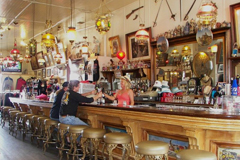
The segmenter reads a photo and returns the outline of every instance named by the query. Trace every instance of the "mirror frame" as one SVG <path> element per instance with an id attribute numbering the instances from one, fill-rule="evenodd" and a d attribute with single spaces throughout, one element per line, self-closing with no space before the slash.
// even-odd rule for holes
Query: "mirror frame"
<path id="1" fill-rule="evenodd" d="M 232 23 L 231 26 L 232 26 L 231 35 L 232 38 L 230 39 L 232 40 L 231 45 L 233 45 L 236 41 L 238 45 L 238 48 L 240 48 L 240 25 L 239 27 L 237 23 L 236 22 L 236 18 L 235 20 L 236 16 L 235 14 L 237 9 L 238 10 L 240 11 L 240 3 L 238 3 L 230 5 L 230 18 Z M 239 39 L 236 38 L 239 37 Z"/>

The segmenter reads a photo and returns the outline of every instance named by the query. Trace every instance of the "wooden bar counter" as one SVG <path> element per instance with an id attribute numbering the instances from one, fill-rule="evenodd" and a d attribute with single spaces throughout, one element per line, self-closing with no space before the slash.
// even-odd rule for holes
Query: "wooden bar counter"
<path id="1" fill-rule="evenodd" d="M 163 140 L 169 142 L 170 151 L 169 153 L 170 159 L 174 159 L 174 153 L 181 149 L 187 148 L 196 149 L 200 149 L 213 152 L 218 156 L 218 159 L 228 153 L 233 154 L 233 152 L 240 152 L 240 113 L 236 112 L 229 113 L 224 111 L 212 110 L 208 108 L 200 107 L 192 107 L 165 105 L 156 102 L 158 107 L 153 107 L 145 105 L 140 105 L 123 107 L 110 104 L 99 105 L 95 104 L 81 104 L 78 110 L 77 116 L 86 121 L 93 127 L 106 129 L 111 128 L 121 131 L 125 131 L 133 136 L 132 146 L 141 141 L 146 140 Z M 17 98 L 10 98 L 11 102 L 30 105 L 38 107 L 43 111 L 45 115 L 49 116 L 50 108 L 52 107 L 52 103 L 48 102 L 33 100 L 25 100 Z M 132 151 L 130 156 L 134 157 L 134 151 Z"/>

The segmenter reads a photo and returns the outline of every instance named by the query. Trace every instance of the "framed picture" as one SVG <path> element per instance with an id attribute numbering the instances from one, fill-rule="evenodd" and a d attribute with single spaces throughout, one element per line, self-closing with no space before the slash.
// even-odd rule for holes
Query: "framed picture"
<path id="1" fill-rule="evenodd" d="M 46 78 L 46 69 L 42 69 L 42 77 L 45 78 Z"/>
<path id="2" fill-rule="evenodd" d="M 58 53 L 60 53 L 62 56 L 61 60 L 61 64 L 65 64 L 66 62 L 66 56 L 63 43 L 61 42 L 59 43 L 57 43 Z"/>
<path id="3" fill-rule="evenodd" d="M 38 61 L 40 59 L 44 59 L 43 56 L 43 51 L 39 52 L 38 52 L 36 56 L 37 57 L 38 68 L 42 68 L 46 67 L 45 64 L 44 62 L 44 64 L 40 64 Z"/>
<path id="4" fill-rule="evenodd" d="M 42 70 L 37 70 L 37 78 L 42 78 Z"/>
<path id="5" fill-rule="evenodd" d="M 49 59 L 48 55 L 47 54 L 43 54 L 44 60 L 45 58 L 45 63 L 46 67 L 49 67 L 50 66 Z"/>
<path id="6" fill-rule="evenodd" d="M 231 28 L 232 38 L 232 42 L 237 42 L 238 48 L 240 45 L 240 33 L 239 29 L 240 25 L 239 21 L 240 21 L 239 13 L 240 9 L 240 3 L 237 3 L 230 5 L 230 18 L 232 23 Z"/>
<path id="7" fill-rule="evenodd" d="M 147 43 L 142 45 L 138 44 L 135 40 L 135 35 L 137 31 L 134 32 L 126 34 L 125 38 L 126 38 L 127 55 L 129 60 L 150 60 L 150 42 L 150 38 L 149 38 Z M 145 29 L 149 34 L 149 37 L 151 37 L 151 29 L 150 27 Z"/>
<path id="8" fill-rule="evenodd" d="M 224 68 L 223 64 L 218 64 L 218 68 L 217 72 L 218 74 L 222 74 L 223 72 L 223 68 Z"/>
<path id="9" fill-rule="evenodd" d="M 49 66 L 53 66 L 54 64 L 53 57 L 50 51 L 49 53 L 47 53 L 49 61 Z"/>
<path id="10" fill-rule="evenodd" d="M 50 77 L 51 75 L 51 69 L 47 69 L 47 77 Z"/>
<path id="11" fill-rule="evenodd" d="M 218 45 L 218 49 L 216 57 L 216 64 L 223 64 L 223 42 L 220 42 Z"/>
<path id="12" fill-rule="evenodd" d="M 111 57 L 116 57 L 117 56 L 117 52 L 120 51 L 121 51 L 121 45 L 119 35 L 112 37 L 109 38 L 109 40 L 111 53 Z"/>
<path id="13" fill-rule="evenodd" d="M 38 69 L 38 65 L 36 56 L 32 56 L 31 59 L 31 64 L 32 70 L 34 70 Z"/>

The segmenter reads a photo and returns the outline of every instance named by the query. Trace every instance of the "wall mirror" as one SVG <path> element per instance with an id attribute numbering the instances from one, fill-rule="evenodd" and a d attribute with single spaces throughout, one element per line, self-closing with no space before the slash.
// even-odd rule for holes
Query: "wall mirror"
<path id="1" fill-rule="evenodd" d="M 230 5 L 230 14 L 232 25 L 232 44 L 236 42 L 237 42 L 238 46 L 239 49 L 240 47 L 240 3 L 238 3 L 236 4 Z"/>

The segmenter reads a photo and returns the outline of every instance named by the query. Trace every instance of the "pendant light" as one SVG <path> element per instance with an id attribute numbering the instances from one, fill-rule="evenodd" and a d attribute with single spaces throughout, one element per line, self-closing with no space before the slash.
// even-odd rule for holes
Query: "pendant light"
<path id="1" fill-rule="evenodd" d="M 110 30 L 111 26 L 110 19 L 111 15 L 111 11 L 106 7 L 106 4 L 104 4 L 104 0 L 102 0 L 102 1 L 100 5 L 99 10 L 101 10 L 101 11 L 100 15 L 98 12 L 97 14 L 98 16 L 95 23 L 96 30 L 101 34 L 104 34 Z M 103 7 L 104 5 L 107 9 L 107 13 L 103 13 Z"/>
<path id="2" fill-rule="evenodd" d="M 15 37 L 14 44 L 14 48 L 10 51 L 10 55 L 14 60 L 15 62 L 20 55 L 20 52 L 17 48 L 17 41 Z M 15 24 L 14 31 L 14 38 L 15 36 L 15 28 L 18 23 L 16 22 L 13 23 Z"/>
<path id="3" fill-rule="evenodd" d="M 73 0 L 70 0 L 71 4 L 71 28 L 70 26 L 67 32 L 68 39 L 71 44 L 76 40 L 76 31 L 75 27 L 73 27 L 72 15 L 73 5 Z"/>
<path id="4" fill-rule="evenodd" d="M 31 52 L 30 53 L 30 54 L 31 55 L 26 54 L 25 57 L 26 58 L 27 58 L 36 54 L 37 42 L 34 38 L 35 34 L 34 36 L 34 31 L 35 25 L 34 27 L 35 23 L 35 3 L 33 3 L 33 11 L 32 9 L 33 13 L 32 16 L 33 14 L 33 25 L 32 23 L 33 27 L 33 38 L 29 41 L 28 48 L 28 50 L 29 48 Z M 27 64 L 28 62 L 27 61 L 29 60 L 26 60 Z"/>
<path id="5" fill-rule="evenodd" d="M 86 39 L 87 39 L 86 32 L 86 21 L 87 23 L 86 18 L 86 11 L 85 14 L 85 36 L 83 38 L 85 42 L 82 44 L 82 53 L 88 53 L 88 45 Z"/>
<path id="6" fill-rule="evenodd" d="M 42 43 L 47 47 L 51 47 L 55 45 L 55 36 L 50 33 L 51 32 L 52 24 L 52 20 L 48 20 L 47 18 L 46 23 L 46 28 L 51 31 L 47 31 L 46 34 L 45 33 L 42 37 Z M 53 16 L 52 15 L 51 12 L 51 8 L 50 6 L 49 8 L 49 17 Z M 52 0 L 50 0 L 50 5 L 51 7 L 52 3 Z"/>
<path id="7" fill-rule="evenodd" d="M 146 17 L 144 17 L 144 22 L 143 23 L 140 23 L 140 19 L 142 18 L 139 18 L 139 27 L 140 29 L 136 32 L 135 37 L 135 41 L 140 45 L 144 45 L 148 43 L 149 37 L 149 33 L 144 29 L 145 25 L 144 23 L 145 23 L 145 18 Z M 144 15 L 145 16 L 145 8 L 144 9 Z M 139 1 L 139 7 L 140 5 L 140 0 Z M 144 1 L 144 6 L 145 4 L 145 0 Z"/>
<path id="8" fill-rule="evenodd" d="M 1 44 L 0 57 L 0 65 L 4 64 L 3 63 L 3 58 L 2 54 L 3 56 L 2 51 L 2 38 L 3 34 L 0 34 L 1 38 Z"/>

